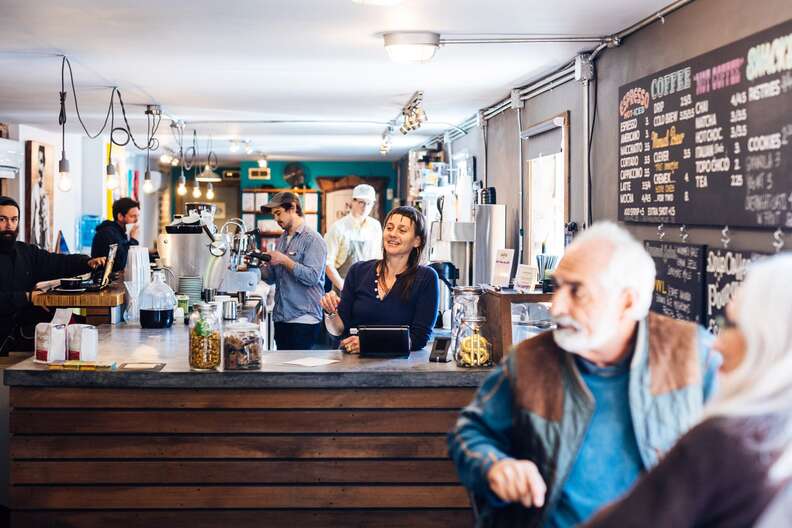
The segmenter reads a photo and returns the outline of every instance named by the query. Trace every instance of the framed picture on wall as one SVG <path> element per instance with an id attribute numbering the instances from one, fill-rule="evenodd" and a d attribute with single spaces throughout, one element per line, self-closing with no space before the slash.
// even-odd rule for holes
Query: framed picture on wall
<path id="1" fill-rule="evenodd" d="M 35 141 L 26 141 L 25 184 L 25 202 L 27 215 L 25 241 L 44 249 L 51 250 L 53 241 L 54 203 L 55 154 L 53 146 Z"/>
<path id="2" fill-rule="evenodd" d="M 271 180 L 271 172 L 270 168 L 250 168 L 248 174 L 248 180 Z"/>
<path id="3" fill-rule="evenodd" d="M 254 211 L 256 209 L 255 202 L 255 193 L 249 192 L 242 192 L 242 212 Z"/>
<path id="4" fill-rule="evenodd" d="M 227 208 L 225 202 L 215 202 L 216 209 L 215 213 L 214 218 L 219 219 L 225 219 L 227 215 Z"/>
<path id="5" fill-rule="evenodd" d="M 255 198 L 255 211 L 261 211 L 261 208 L 269 202 L 269 193 L 256 193 Z"/>

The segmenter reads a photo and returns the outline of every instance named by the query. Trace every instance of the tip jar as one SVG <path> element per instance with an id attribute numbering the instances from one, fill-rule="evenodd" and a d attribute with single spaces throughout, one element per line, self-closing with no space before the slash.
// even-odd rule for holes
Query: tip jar
<path id="1" fill-rule="evenodd" d="M 489 367 L 493 365 L 492 354 L 492 346 L 489 340 L 483 335 L 482 330 L 486 318 L 478 316 L 464 317 L 457 329 L 455 343 L 454 358 L 457 366 L 467 368 Z"/>

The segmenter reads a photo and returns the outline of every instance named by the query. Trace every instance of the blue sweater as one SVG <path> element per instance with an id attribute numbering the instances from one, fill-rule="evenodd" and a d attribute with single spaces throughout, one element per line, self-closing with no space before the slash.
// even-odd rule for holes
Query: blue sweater
<path id="1" fill-rule="evenodd" d="M 618 365 L 610 367 L 599 367 L 576 355 L 575 359 L 583 379 L 595 401 L 595 410 L 571 472 L 562 489 L 561 497 L 547 524 L 555 528 L 573 527 L 587 520 L 603 505 L 615 500 L 628 491 L 645 469 L 636 440 L 629 402 L 629 363 L 631 356 Z"/>
<path id="2" fill-rule="evenodd" d="M 439 291 L 438 276 L 433 269 L 423 266 L 419 266 L 410 294 L 408 303 L 401 298 L 404 281 L 400 276 L 387 296 L 381 302 L 376 296 L 376 269 L 377 259 L 355 263 L 350 269 L 345 280 L 338 311 L 345 328 L 345 338 L 350 328 L 362 325 L 410 325 L 411 350 L 418 350 L 424 348 L 431 337 L 438 311 L 439 299 Z"/>

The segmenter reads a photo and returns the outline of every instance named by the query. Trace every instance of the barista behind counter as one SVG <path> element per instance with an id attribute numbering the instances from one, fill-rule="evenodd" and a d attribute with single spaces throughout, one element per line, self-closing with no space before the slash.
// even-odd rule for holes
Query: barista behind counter
<path id="1" fill-rule="evenodd" d="M 112 208 L 113 220 L 106 220 L 98 226 L 92 243 L 91 257 L 108 257 L 109 246 L 118 243 L 118 247 L 113 267 L 113 272 L 125 270 L 130 245 L 135 246 L 139 244 L 137 238 L 139 230 L 138 220 L 140 215 L 140 203 L 130 198 L 126 197 L 114 201 Z M 127 237 L 127 225 L 131 227 Z"/>
<path id="2" fill-rule="evenodd" d="M 7 355 L 9 351 L 32 351 L 33 341 L 33 329 L 38 322 L 44 322 L 52 319 L 52 313 L 32 305 L 31 300 L 35 286 L 39 282 L 78 275 L 104 264 L 105 257 L 91 259 L 85 255 L 65 255 L 52 253 L 32 245 L 16 240 L 19 233 L 19 205 L 12 199 L 0 195 L 0 355 Z"/>
<path id="3" fill-rule="evenodd" d="M 392 210 L 385 219 L 383 238 L 384 259 L 356 263 L 350 269 L 340 297 L 334 292 L 330 292 L 322 298 L 326 327 L 332 335 L 345 337 L 340 344 L 350 353 L 360 353 L 360 342 L 358 336 L 349 336 L 349 329 L 362 325 L 409 325 L 410 331 L 411 351 L 424 348 L 431 337 L 437 315 L 439 302 L 439 291 L 438 276 L 433 269 L 419 264 L 426 241 L 426 229 L 424 216 L 412 207 L 403 206 Z"/>
<path id="4" fill-rule="evenodd" d="M 382 228 L 378 220 L 369 216 L 376 202 L 376 193 L 373 187 L 367 184 L 360 184 L 353 188 L 351 208 L 349 214 L 334 223 L 325 235 L 325 241 L 327 245 L 327 259 L 326 274 L 338 292 L 343 289 L 344 281 L 351 266 L 357 262 L 382 258 Z"/>

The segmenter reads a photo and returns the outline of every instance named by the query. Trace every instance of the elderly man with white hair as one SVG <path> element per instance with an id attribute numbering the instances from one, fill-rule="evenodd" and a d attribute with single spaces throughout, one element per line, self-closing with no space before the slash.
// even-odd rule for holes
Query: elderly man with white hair
<path id="1" fill-rule="evenodd" d="M 484 381 L 472 403 L 464 409 L 449 439 L 449 448 L 463 484 L 472 492 L 479 510 L 479 526 L 561 527 L 574 526 L 587 520 L 602 506 L 626 492 L 642 473 L 656 465 L 665 451 L 698 420 L 705 401 L 713 394 L 721 355 L 712 348 L 713 337 L 702 327 L 649 312 L 655 279 L 655 265 L 641 244 L 616 224 L 602 222 L 583 232 L 568 248 L 554 273 L 555 290 L 550 310 L 558 329 L 519 343 L 499 367 Z"/>
<path id="2" fill-rule="evenodd" d="M 343 288 L 344 280 L 349 269 L 357 262 L 382 258 L 382 227 L 379 221 L 369 215 L 376 202 L 376 193 L 374 188 L 366 183 L 355 186 L 352 193 L 352 201 L 349 214 L 334 223 L 326 233 L 325 240 L 328 249 L 327 256 L 326 273 L 335 288 L 340 292 Z"/>

